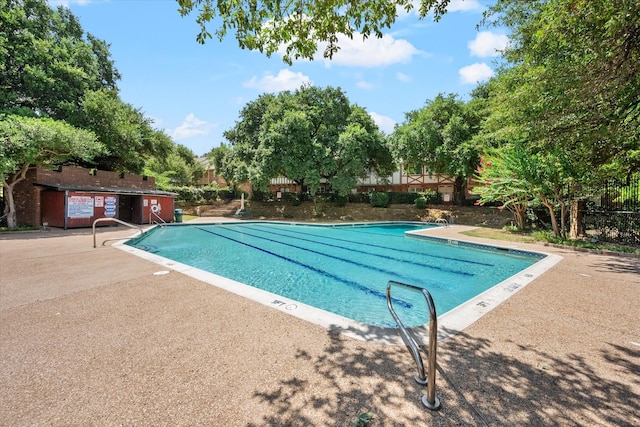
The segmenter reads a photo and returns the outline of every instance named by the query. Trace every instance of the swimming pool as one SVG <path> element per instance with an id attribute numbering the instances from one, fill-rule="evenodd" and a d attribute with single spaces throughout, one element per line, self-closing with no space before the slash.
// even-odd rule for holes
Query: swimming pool
<path id="1" fill-rule="evenodd" d="M 393 280 L 427 288 L 433 297 L 439 314 L 452 310 L 540 261 L 546 255 L 491 247 L 437 241 L 408 233 L 435 226 L 417 223 L 386 223 L 335 225 L 318 225 L 264 222 L 241 222 L 157 227 L 139 237 L 129 241 L 127 245 L 157 257 L 214 274 L 270 293 L 270 304 L 295 312 L 299 305 L 308 305 L 368 325 L 379 327 L 396 327 L 387 309 L 385 292 L 388 281 Z M 423 325 L 428 319 L 427 309 L 420 294 L 393 289 L 394 307 L 407 327 Z"/>

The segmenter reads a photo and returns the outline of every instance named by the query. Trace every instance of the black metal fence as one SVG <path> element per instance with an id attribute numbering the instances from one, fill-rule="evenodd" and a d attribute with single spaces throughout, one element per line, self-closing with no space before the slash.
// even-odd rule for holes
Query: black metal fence
<path id="1" fill-rule="evenodd" d="M 587 208 L 585 220 L 587 233 L 600 240 L 634 246 L 640 246 L 640 173 L 636 173 L 625 181 L 612 180 L 604 183 L 598 197 L 587 204 Z"/>

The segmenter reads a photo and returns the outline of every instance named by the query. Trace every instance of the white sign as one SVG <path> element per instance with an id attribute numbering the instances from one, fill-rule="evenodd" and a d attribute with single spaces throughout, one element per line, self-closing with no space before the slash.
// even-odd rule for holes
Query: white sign
<path id="1" fill-rule="evenodd" d="M 107 196 L 105 199 L 105 209 L 104 216 L 107 217 L 115 217 L 116 215 L 116 205 L 117 197 L 113 196 Z"/>
<path id="2" fill-rule="evenodd" d="M 92 196 L 68 196 L 68 218 L 92 218 L 94 211 L 94 202 Z"/>
<path id="3" fill-rule="evenodd" d="M 103 207 L 104 205 L 104 196 L 95 196 L 95 201 L 94 206 L 97 207 Z"/>

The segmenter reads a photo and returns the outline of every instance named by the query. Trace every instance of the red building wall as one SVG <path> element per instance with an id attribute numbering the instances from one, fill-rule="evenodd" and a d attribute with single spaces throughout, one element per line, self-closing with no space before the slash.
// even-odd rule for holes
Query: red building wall
<path id="1" fill-rule="evenodd" d="M 76 167 L 63 167 L 58 171 L 38 167 L 28 171 L 26 179 L 18 183 L 14 189 L 18 225 L 41 226 L 44 222 L 53 227 L 90 227 L 95 219 L 107 217 L 120 218 L 120 208 L 123 201 L 130 211 L 122 212 L 127 218 L 123 220 L 140 224 L 149 223 L 151 206 L 156 205 L 161 206 L 157 213 L 165 222 L 171 222 L 173 218 L 174 199 L 170 196 L 129 193 L 118 194 L 116 190 L 131 191 L 155 191 L 155 178 L 131 174 L 120 174 L 115 172 L 99 171 Z M 104 191 L 57 191 L 47 187 L 85 187 L 104 188 Z"/>

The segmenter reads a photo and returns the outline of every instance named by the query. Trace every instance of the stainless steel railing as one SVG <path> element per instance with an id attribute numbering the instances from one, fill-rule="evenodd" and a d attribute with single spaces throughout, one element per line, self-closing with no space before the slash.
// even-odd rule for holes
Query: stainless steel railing
<path id="1" fill-rule="evenodd" d="M 137 229 L 142 235 L 143 229 L 137 226 L 115 218 L 99 218 L 94 221 L 92 226 L 93 240 L 93 247 L 95 248 L 97 247 L 96 242 L 96 224 L 100 222 L 104 222 L 108 221 L 113 222 L 124 225 L 131 228 Z M 103 240 L 102 245 L 108 241 L 117 240 L 121 240 L 124 238 L 110 238 Z"/>
<path id="2" fill-rule="evenodd" d="M 434 302 L 429 292 L 425 289 L 416 286 L 395 281 L 389 281 L 387 285 L 386 295 L 387 299 L 387 305 L 391 314 L 398 326 L 400 335 L 412 356 L 417 366 L 418 372 L 414 377 L 419 384 L 427 384 L 427 394 L 422 397 L 422 402 L 428 409 L 437 410 L 441 409 L 441 404 L 435 393 L 436 373 L 437 331 L 437 316 Z M 426 372 L 420 353 L 419 348 L 414 339 L 409 333 L 393 308 L 391 296 L 391 286 L 396 286 L 422 293 L 426 300 L 429 312 L 429 340 L 427 353 L 428 359 L 428 366 Z"/>
<path id="3" fill-rule="evenodd" d="M 158 214 L 152 211 L 151 211 L 149 215 L 149 224 L 156 224 L 165 225 L 166 223 L 166 221 L 161 218 Z M 158 218 L 156 219 L 153 218 Z"/>

